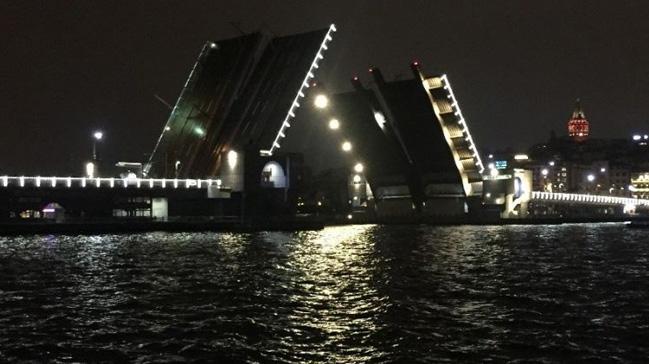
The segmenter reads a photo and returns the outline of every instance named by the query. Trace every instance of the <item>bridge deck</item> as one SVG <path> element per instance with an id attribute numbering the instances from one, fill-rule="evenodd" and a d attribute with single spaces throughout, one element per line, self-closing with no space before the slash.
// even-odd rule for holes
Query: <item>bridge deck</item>
<path id="1" fill-rule="evenodd" d="M 578 194 L 566 193 L 559 193 L 547 192 L 533 191 L 531 195 L 531 201 L 543 201 L 556 203 L 571 204 L 605 205 L 645 205 L 649 206 L 649 199 L 641 199 L 622 197 L 599 195 Z"/>
<path id="2" fill-rule="evenodd" d="M 211 186 L 215 186 L 221 188 L 222 184 L 220 179 L 180 179 L 128 178 L 124 179 L 120 178 L 96 178 L 74 177 L 65 177 L 23 176 L 0 176 L 0 187 L 25 187 L 48 188 L 66 188 L 79 187 L 84 188 L 88 187 L 103 188 L 182 188 L 205 189 Z"/>

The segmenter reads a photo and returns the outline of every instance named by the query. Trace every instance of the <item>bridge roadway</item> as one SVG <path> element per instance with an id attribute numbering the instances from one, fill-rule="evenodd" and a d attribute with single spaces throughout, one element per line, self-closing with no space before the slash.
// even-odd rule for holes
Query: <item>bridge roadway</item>
<path id="1" fill-rule="evenodd" d="M 0 186 L 5 187 L 65 188 L 79 187 L 82 188 L 114 188 L 118 187 L 125 188 L 167 188 L 206 189 L 211 186 L 222 187 L 220 179 L 180 179 L 128 178 L 96 178 L 74 177 L 65 177 L 25 176 L 0 176 Z"/>
<path id="2" fill-rule="evenodd" d="M 619 206 L 617 205 L 628 206 L 638 206 L 640 205 L 649 206 L 649 199 L 640 199 L 623 197 L 600 195 L 580 194 L 533 191 L 531 194 L 531 201 L 534 202 L 538 201 L 555 203 L 568 204 L 600 205 Z"/>
<path id="3" fill-rule="evenodd" d="M 99 178 L 40 176 L 0 176 L 0 186 L 5 187 L 67 188 L 77 187 L 84 188 L 168 188 L 203 189 L 214 186 L 220 189 L 224 188 L 220 179 L 167 179 L 145 178 Z M 545 202 L 567 204 L 571 204 L 623 206 L 637 206 L 641 205 L 649 206 L 649 199 L 641 199 L 613 196 L 532 191 L 530 197 L 532 202 Z"/>

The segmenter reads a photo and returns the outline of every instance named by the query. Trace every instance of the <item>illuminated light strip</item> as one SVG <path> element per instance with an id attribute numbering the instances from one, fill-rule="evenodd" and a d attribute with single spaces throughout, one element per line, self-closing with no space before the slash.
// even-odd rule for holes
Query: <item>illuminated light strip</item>
<path id="1" fill-rule="evenodd" d="M 598 195 L 577 194 L 544 192 L 536 191 L 532 191 L 532 200 L 572 201 L 579 202 L 594 203 L 618 205 L 644 205 L 649 206 L 649 199 L 640 199 L 621 197 Z"/>
<path id="2" fill-rule="evenodd" d="M 449 81 L 446 74 L 442 74 L 441 78 L 444 83 L 444 87 L 448 92 L 450 97 L 448 98 L 452 101 L 451 105 L 457 109 L 455 113 L 456 116 L 459 116 L 459 120 L 458 123 L 465 125 L 463 132 L 465 132 L 467 136 L 467 141 L 470 145 L 469 149 L 477 150 L 474 142 L 470 132 L 464 118 Z M 474 157 L 475 163 L 479 168 L 479 173 L 483 173 L 485 169 L 480 157 L 477 153 Z"/>
<path id="3" fill-rule="evenodd" d="M 59 182 L 65 182 L 65 187 L 70 188 L 76 185 L 82 187 L 86 187 L 89 182 L 97 187 L 115 187 L 117 180 L 121 181 L 121 186 L 126 187 L 136 186 L 140 188 L 143 182 L 148 182 L 149 188 L 153 188 L 157 185 L 164 187 L 169 183 L 173 183 L 175 189 L 183 185 L 187 188 L 207 188 L 214 185 L 221 187 L 221 179 L 208 179 L 204 180 L 198 179 L 147 179 L 133 178 L 135 179 L 123 178 L 116 179 L 112 177 L 108 178 L 95 177 L 91 178 L 83 177 L 61 177 L 19 176 L 0 176 L 0 184 L 5 187 L 16 186 L 25 187 L 27 182 L 32 183 L 36 187 L 56 187 L 60 185 Z M 45 180 L 45 185 L 42 184 Z"/>
<path id="4" fill-rule="evenodd" d="M 268 155 L 272 155 L 275 149 L 280 148 L 279 139 L 285 134 L 284 132 L 286 128 L 290 127 L 289 121 L 291 117 L 294 117 L 296 108 L 300 108 L 299 99 L 305 96 L 304 89 L 309 88 L 309 80 L 315 77 L 314 70 L 318 68 L 318 61 L 324 58 L 322 52 L 328 49 L 326 43 L 332 40 L 332 34 L 337 31 L 335 25 L 331 24 L 317 52 L 301 85 L 281 126 L 268 152 Z M 264 150 L 259 152 L 264 153 L 267 151 Z"/>

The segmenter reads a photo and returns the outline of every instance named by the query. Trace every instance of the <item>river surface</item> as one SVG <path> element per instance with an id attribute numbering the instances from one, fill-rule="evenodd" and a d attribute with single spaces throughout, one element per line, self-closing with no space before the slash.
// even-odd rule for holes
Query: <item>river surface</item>
<path id="1" fill-rule="evenodd" d="M 333 227 L 311 232 L 267 232 L 247 234 L 213 233 L 162 233 L 86 236 L 38 236 L 0 237 L 0 362 L 132 362 L 141 363 L 190 362 L 362 363 L 487 362 L 647 362 L 649 355 L 649 230 L 628 229 L 622 224 L 555 225 L 551 226 L 463 226 L 451 227 L 362 225 Z"/>

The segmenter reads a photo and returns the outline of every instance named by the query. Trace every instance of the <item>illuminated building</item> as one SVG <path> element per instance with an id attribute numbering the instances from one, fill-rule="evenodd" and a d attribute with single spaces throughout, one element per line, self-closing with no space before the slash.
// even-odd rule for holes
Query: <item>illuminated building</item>
<path id="1" fill-rule="evenodd" d="M 631 180 L 631 184 L 629 187 L 634 198 L 638 198 L 645 199 L 649 198 L 649 172 L 645 172 L 643 173 L 636 173 L 632 176 Z"/>
<path id="2" fill-rule="evenodd" d="M 568 134 L 574 141 L 579 142 L 583 141 L 587 139 L 589 135 L 589 124 L 582 109 L 581 104 L 579 99 L 577 99 L 574 111 L 573 112 L 571 118 L 568 123 Z"/>

